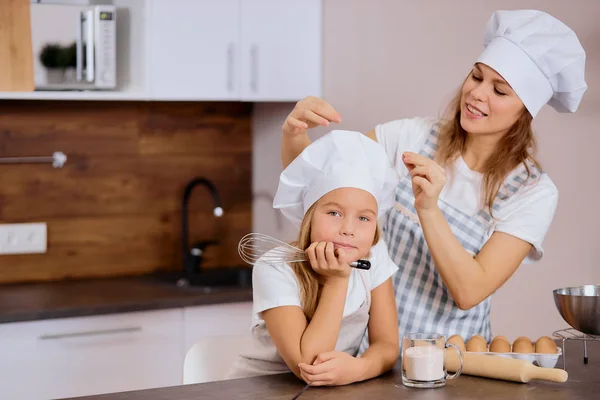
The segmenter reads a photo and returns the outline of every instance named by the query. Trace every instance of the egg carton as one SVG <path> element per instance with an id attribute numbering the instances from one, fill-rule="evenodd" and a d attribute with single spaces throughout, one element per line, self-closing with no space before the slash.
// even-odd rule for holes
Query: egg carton
<path id="1" fill-rule="evenodd" d="M 503 357 L 523 360 L 528 361 L 538 366 L 545 368 L 554 368 L 556 365 L 560 356 L 562 355 L 562 349 L 557 346 L 557 354 L 535 353 L 525 353 L 503 352 L 505 353 L 497 352 L 470 352 L 468 353 L 477 354 L 490 355 Z"/>

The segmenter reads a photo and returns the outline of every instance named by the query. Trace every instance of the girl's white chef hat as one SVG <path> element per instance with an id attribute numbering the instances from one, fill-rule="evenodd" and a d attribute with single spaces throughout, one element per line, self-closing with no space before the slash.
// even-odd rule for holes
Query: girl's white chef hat
<path id="1" fill-rule="evenodd" d="M 372 194 L 377 201 L 379 215 L 394 205 L 394 192 L 399 181 L 399 177 L 383 147 L 368 137 L 359 132 L 334 130 L 313 142 L 281 173 L 280 179 L 273 206 L 279 209 L 294 225 L 299 226 L 307 210 L 326 193 L 339 188 L 348 187 L 362 189 Z"/>
<path id="2" fill-rule="evenodd" d="M 536 10 L 501 10 L 493 13 L 486 26 L 484 41 L 485 49 L 476 61 L 485 64 L 497 71 L 512 87 L 534 118 L 544 104 L 548 104 L 560 112 L 576 112 L 587 87 L 584 76 L 586 54 L 575 33 L 566 25 L 547 13 Z"/>

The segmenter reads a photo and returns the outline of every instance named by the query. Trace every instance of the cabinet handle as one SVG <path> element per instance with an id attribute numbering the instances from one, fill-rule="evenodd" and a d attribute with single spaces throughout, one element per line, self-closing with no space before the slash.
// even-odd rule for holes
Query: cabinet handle
<path id="1" fill-rule="evenodd" d="M 228 67 L 227 76 L 227 88 L 229 92 L 234 91 L 234 81 L 235 61 L 234 57 L 235 45 L 232 41 L 229 45 L 227 49 L 227 69 Z"/>
<path id="2" fill-rule="evenodd" d="M 140 331 L 143 328 L 139 327 L 129 327 L 100 330 L 86 331 L 66 333 L 56 334 L 46 334 L 39 337 L 40 340 L 44 340 L 59 339 L 77 337 L 91 336 L 111 334 L 124 333 Z"/>
<path id="3" fill-rule="evenodd" d="M 252 45 L 250 50 L 251 64 L 251 74 L 250 85 L 252 92 L 257 93 L 258 89 L 258 45 Z"/>

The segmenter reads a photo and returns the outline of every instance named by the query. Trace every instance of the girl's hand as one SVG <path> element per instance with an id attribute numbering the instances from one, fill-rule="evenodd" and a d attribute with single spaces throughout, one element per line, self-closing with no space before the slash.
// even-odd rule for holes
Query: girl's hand
<path id="1" fill-rule="evenodd" d="M 359 381 L 362 374 L 363 364 L 361 360 L 352 356 L 348 353 L 335 351 L 319 354 L 313 365 L 301 363 L 299 365 L 301 377 L 312 386 L 339 385 L 344 385 Z"/>
<path id="2" fill-rule="evenodd" d="M 341 123 L 341 117 L 333 107 L 328 103 L 320 98 L 309 96 L 297 103 L 292 111 L 285 120 L 282 127 L 282 131 L 284 135 L 296 135 L 305 134 L 307 130 L 319 126 L 328 126 L 330 122 Z"/>
<path id="3" fill-rule="evenodd" d="M 313 242 L 306 251 L 309 258 L 310 263 L 313 270 L 324 278 L 326 283 L 328 281 L 333 281 L 337 279 L 345 279 L 349 277 L 351 272 L 351 268 L 346 260 L 344 250 L 340 248 L 335 251 L 333 242 Z"/>
<path id="4" fill-rule="evenodd" d="M 412 178 L 412 187 L 415 198 L 415 202 L 414 206 L 417 211 L 429 211 L 438 208 L 438 200 L 440 193 L 446 182 L 445 170 L 434 161 L 422 155 L 410 152 L 404 152 L 402 158 L 404 164 L 407 168 Z"/>

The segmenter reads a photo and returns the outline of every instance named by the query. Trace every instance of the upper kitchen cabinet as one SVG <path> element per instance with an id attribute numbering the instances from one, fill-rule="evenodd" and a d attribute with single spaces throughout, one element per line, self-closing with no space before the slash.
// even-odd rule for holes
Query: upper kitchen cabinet
<path id="1" fill-rule="evenodd" d="M 149 30 L 148 19 L 149 8 L 146 1 L 136 0 L 41 0 L 30 3 L 30 17 L 28 27 L 31 33 L 30 51 L 33 59 L 21 64 L 21 69 L 33 67 L 35 91 L 0 92 L 0 99 L 67 100 L 148 100 L 148 34 Z M 20 42 L 13 41 L 12 46 L 18 46 Z"/>
<path id="2" fill-rule="evenodd" d="M 241 48 L 242 52 L 241 93 L 242 100 L 255 101 L 292 101 L 301 99 L 309 95 L 321 96 L 321 77 L 322 0 L 241 0 Z"/>
<path id="3" fill-rule="evenodd" d="M 0 92 L 0 99 L 108 100 L 233 101 L 297 101 L 309 95 L 322 96 L 322 0 L 60 0 L 31 4 L 32 55 L 34 59 L 35 92 Z"/>
<path id="4" fill-rule="evenodd" d="M 231 100 L 254 101 L 295 101 L 310 95 L 321 96 L 321 64 L 322 0 L 152 0 L 148 18 L 148 60 L 150 97 L 154 100 Z"/>
<path id="5" fill-rule="evenodd" d="M 240 0 L 152 0 L 149 12 L 148 51 L 149 85 L 152 99 L 161 100 L 232 100 L 240 98 L 240 43 Z"/>

